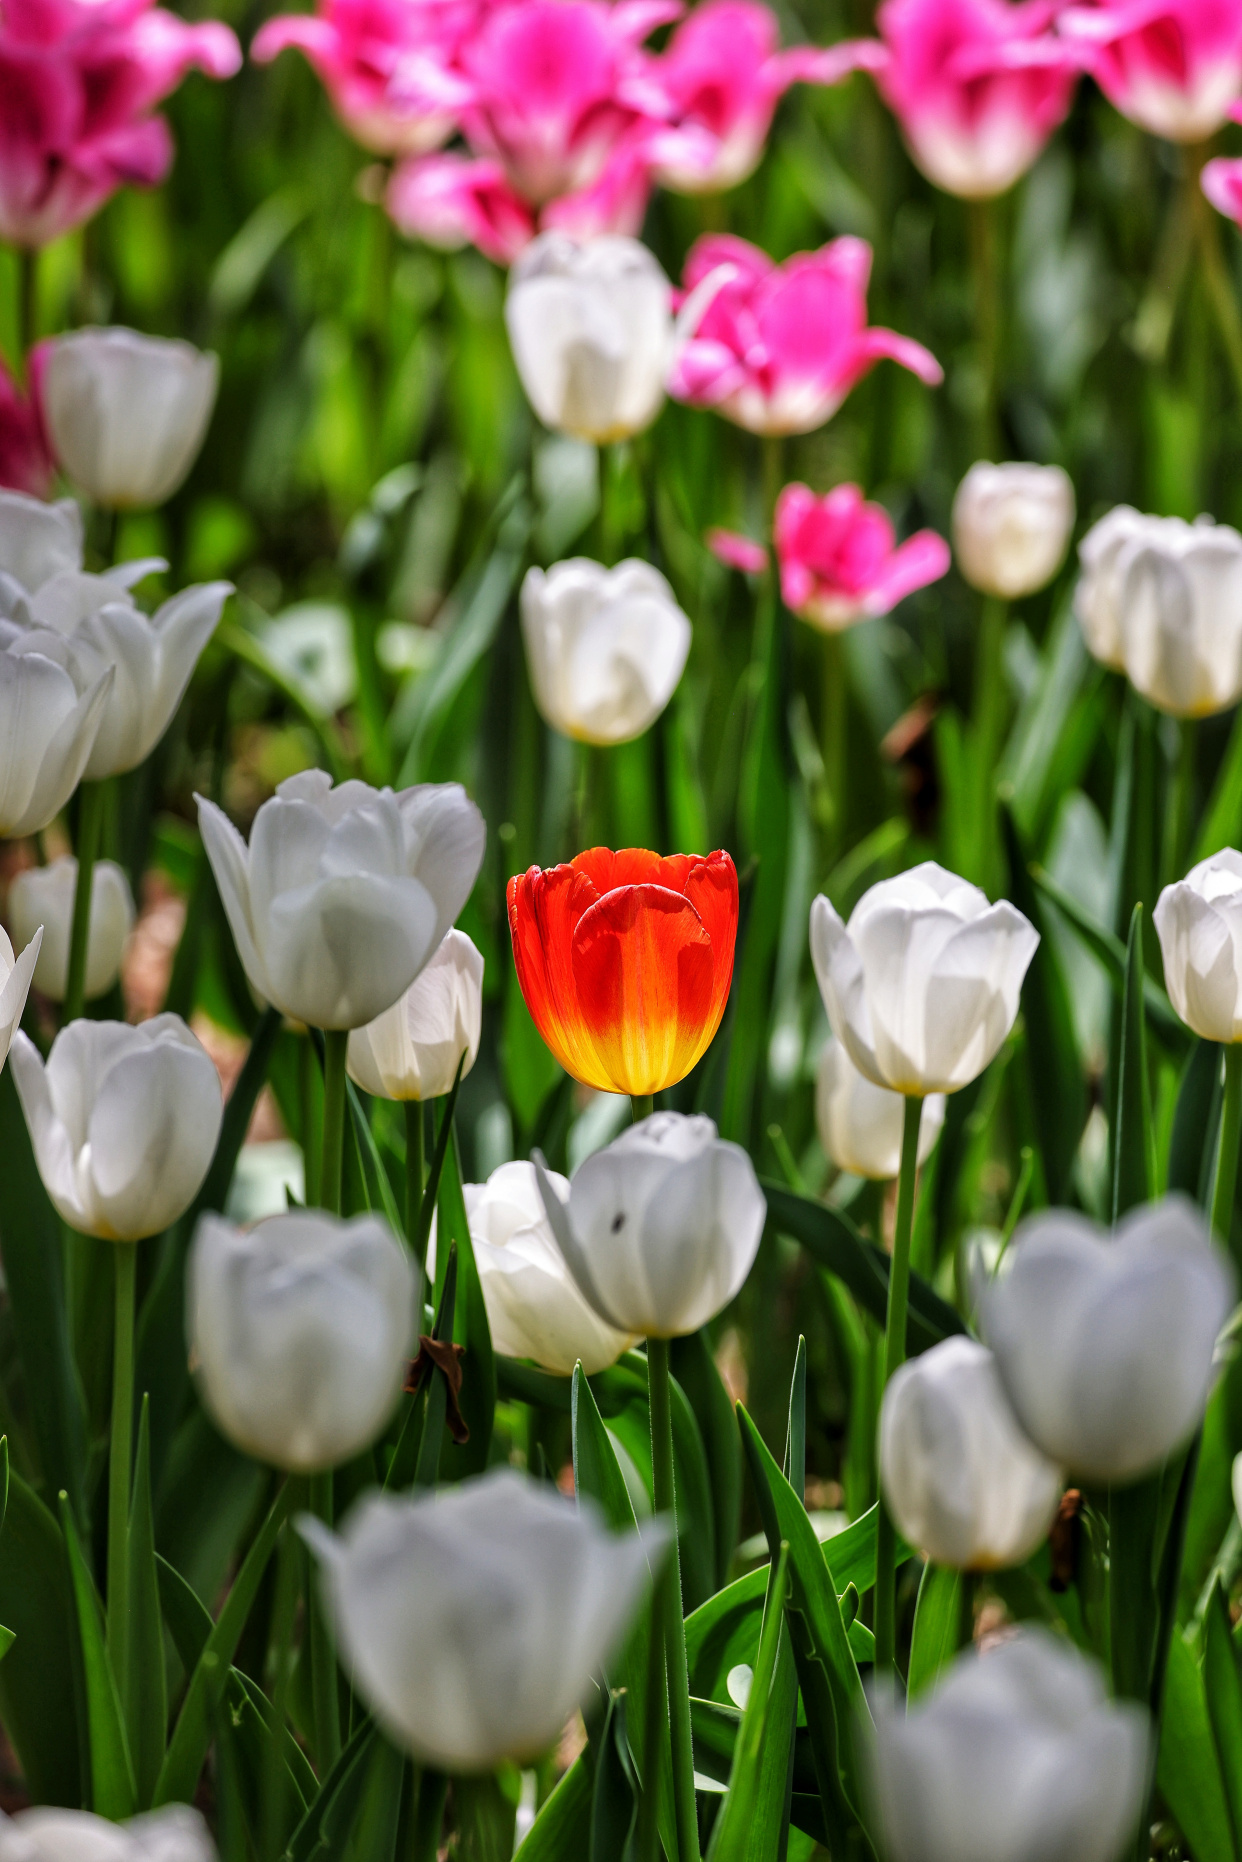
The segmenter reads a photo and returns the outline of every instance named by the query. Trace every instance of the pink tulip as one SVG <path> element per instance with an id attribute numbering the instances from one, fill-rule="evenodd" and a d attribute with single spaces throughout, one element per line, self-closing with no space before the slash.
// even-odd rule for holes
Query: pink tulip
<path id="1" fill-rule="evenodd" d="M 93 215 L 122 184 L 154 185 L 163 179 L 172 161 L 171 136 L 155 108 L 194 66 L 219 79 L 234 74 L 241 62 L 234 33 L 217 21 L 192 26 L 142 0 L 5 0 L 0 32 L 0 240 L 26 249 L 42 247 Z"/>
<path id="2" fill-rule="evenodd" d="M 388 185 L 385 207 L 399 230 L 442 250 L 454 250 L 470 243 L 499 265 L 509 265 L 532 237 L 535 229 L 532 211 L 513 191 L 499 162 L 486 158 L 474 158 L 449 152 L 401 162 L 394 170 Z"/>
<path id="3" fill-rule="evenodd" d="M 949 545 L 933 531 L 921 531 L 896 548 L 892 523 L 881 505 L 866 502 L 856 484 L 841 484 L 821 499 L 803 484 L 786 485 L 776 503 L 774 534 L 783 601 L 792 611 L 827 633 L 840 632 L 860 619 L 886 614 L 908 594 L 941 578 L 951 565 Z"/>
<path id="4" fill-rule="evenodd" d="M 1211 204 L 1221 213 L 1242 225 L 1242 160 L 1219 158 L 1206 163 L 1201 174 L 1201 184 L 1203 192 Z"/>
<path id="5" fill-rule="evenodd" d="M 866 327 L 866 291 L 871 261 L 870 247 L 862 240 L 843 236 L 814 253 L 798 254 L 779 267 L 758 248 L 730 235 L 709 235 L 697 240 L 687 259 L 683 280 L 689 300 L 683 308 L 678 350 L 669 379 L 669 394 L 692 405 L 712 408 L 754 433 L 791 434 L 813 431 L 832 416 L 861 377 L 881 358 L 893 359 L 932 386 L 944 379 L 938 362 L 922 345 L 886 329 Z"/>
<path id="6" fill-rule="evenodd" d="M 1080 61 L 1070 48 L 1047 31 L 1056 6 L 1043 0 L 883 0 L 876 19 L 888 56 L 877 80 L 886 101 L 899 119 L 914 162 L 938 187 L 965 198 L 989 198 L 1006 191 L 1032 164 L 1068 111 Z"/>
<path id="7" fill-rule="evenodd" d="M 761 574 L 767 567 L 769 558 L 766 546 L 743 534 L 718 527 L 707 531 L 705 542 L 710 551 L 724 566 L 751 575 Z"/>
<path id="8" fill-rule="evenodd" d="M 669 126 L 651 136 L 649 147 L 656 177 L 666 187 L 688 194 L 710 193 L 733 187 L 749 176 L 760 160 L 778 99 L 797 80 L 833 85 L 857 68 L 873 68 L 885 55 L 874 41 L 847 42 L 826 49 L 804 46 L 780 52 L 778 22 L 768 7 L 753 0 L 704 0 L 677 29 L 664 53 L 651 59 L 648 74 L 663 93 Z"/>
<path id="9" fill-rule="evenodd" d="M 1147 131 L 1175 142 L 1195 143 L 1210 137 L 1226 122 L 1242 88 L 1242 9 L 1235 0 L 1098 0 L 1093 4 L 1072 7 L 1058 18 L 1058 30 L 1080 50 L 1083 61 L 1115 108 Z"/>
<path id="10" fill-rule="evenodd" d="M 27 399 L 0 362 L 0 489 L 20 491 L 36 498 L 46 498 L 51 487 L 54 467 L 37 404 L 33 399 Z"/>

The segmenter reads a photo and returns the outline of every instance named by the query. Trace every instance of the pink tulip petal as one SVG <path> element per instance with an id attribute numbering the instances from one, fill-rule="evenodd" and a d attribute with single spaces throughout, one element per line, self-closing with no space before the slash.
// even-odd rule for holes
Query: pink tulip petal
<path id="1" fill-rule="evenodd" d="M 717 527 L 707 531 L 705 542 L 712 554 L 725 566 L 748 574 L 757 575 L 766 570 L 769 558 L 767 549 L 761 544 L 743 534 Z"/>

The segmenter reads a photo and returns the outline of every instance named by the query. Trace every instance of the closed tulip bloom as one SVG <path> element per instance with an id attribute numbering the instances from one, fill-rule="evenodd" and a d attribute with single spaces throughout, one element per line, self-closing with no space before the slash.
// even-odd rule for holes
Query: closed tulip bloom
<path id="1" fill-rule="evenodd" d="M 596 744 L 617 744 L 640 736 L 663 711 L 681 678 L 691 643 L 691 626 L 663 575 L 644 561 L 628 559 L 610 570 L 584 557 L 560 562 L 547 571 L 535 566 L 528 571 L 521 590 L 521 619 L 528 667 L 536 703 L 545 721 L 572 738 Z"/>
<path id="2" fill-rule="evenodd" d="M 1046 1537 L 1060 1502 L 1063 1486 L 1060 1470 L 1030 1443 L 1016 1421 L 989 1350 L 971 1338 L 952 1337 L 899 1367 L 885 1390 L 879 1424 L 879 1469 L 886 1502 L 900 1533 L 937 1563 L 971 1571 L 1004 1569 L 1024 1562 Z"/>
<path id="3" fill-rule="evenodd" d="M 1040 939 L 1026 918 L 1006 900 L 992 905 L 980 889 L 927 861 L 905 873 L 872 887 L 856 905 L 846 926 L 824 894 L 811 907 L 810 942 L 815 972 L 833 1032 L 868 1079 L 905 1096 L 957 1091 L 979 1075 L 995 1055 L 1016 1020 L 1022 981 Z"/>
<path id="4" fill-rule="evenodd" d="M 514 1161 L 500 1166 L 484 1184 L 463 1186 L 473 1251 L 482 1287 L 493 1345 L 504 1357 L 529 1358 L 555 1374 L 570 1376 L 579 1360 L 588 1375 L 612 1365 L 638 1337 L 605 1323 L 581 1294 L 552 1233 L 532 1162 Z M 550 1171 L 546 1175 L 555 1194 L 563 1199 L 569 1192 L 568 1180 Z"/>
<path id="5" fill-rule="evenodd" d="M 89 1812 L 38 1805 L 18 1812 L 11 1819 L 0 1813 L 0 1862 L 215 1862 L 215 1850 L 207 1827 L 199 1812 L 184 1804 L 175 1804 L 119 1824 Z"/>
<path id="6" fill-rule="evenodd" d="M 16 598 L 33 592 L 57 573 L 81 569 L 84 533 L 80 508 L 71 498 L 48 504 L 19 490 L 0 490 L 0 613 L 11 615 Z"/>
<path id="7" fill-rule="evenodd" d="M 571 1180 L 567 1199 L 558 1194 L 536 1154 L 542 1196 L 557 1244 L 582 1294 L 601 1318 L 618 1330 L 652 1338 L 675 1338 L 698 1330 L 735 1297 L 754 1263 L 767 1209 L 749 1156 L 740 1146 L 720 1140 L 711 1118 L 659 1112 L 632 1126 L 612 1143 L 585 1160 Z"/>
<path id="8" fill-rule="evenodd" d="M 460 1064 L 463 1078 L 476 1062 L 481 1035 L 484 958 L 467 935 L 455 929 L 449 931 L 428 963 L 400 999 L 369 1024 L 351 1031 L 347 1051 L 347 1070 L 356 1083 L 374 1095 L 396 1101 L 425 1101 L 451 1092 Z"/>
<path id="9" fill-rule="evenodd" d="M 301 1524 L 318 1555 L 337 1646 L 355 1689 L 394 1741 L 423 1762 L 453 1773 L 488 1770 L 505 1758 L 532 1763 L 553 1741 L 623 1638 L 663 1552 L 667 1529 L 655 1520 L 624 1536 L 609 1533 L 590 1500 L 574 1506 L 548 1487 L 503 1468 L 434 1495 L 369 1495 L 355 1507 L 338 1537 L 312 1519 Z"/>
<path id="10" fill-rule="evenodd" d="M 599 443 L 624 439 L 649 427 L 661 408 L 672 339 L 671 286 L 651 252 L 636 239 L 609 235 L 580 244 L 560 232 L 542 234 L 526 250 L 512 270 L 504 313 L 517 369 L 533 409 L 546 427 Z"/>
<path id="11" fill-rule="evenodd" d="M 857 485 L 840 484 L 821 499 L 802 483 L 784 487 L 777 500 L 774 519 L 774 541 L 780 571 L 782 599 L 792 611 L 825 633 L 837 633 L 861 620 L 886 614 L 910 593 L 944 576 L 950 565 L 950 549 L 938 534 L 925 529 L 896 546 L 893 526 L 883 506 L 865 501 Z"/>
<path id="12" fill-rule="evenodd" d="M 856 1069 L 843 1043 L 831 1037 L 823 1049 L 817 1069 L 815 1109 L 818 1133 L 825 1153 L 839 1169 L 864 1178 L 888 1181 L 899 1173 L 904 1113 L 902 1095 L 875 1084 Z M 926 1096 L 922 1108 L 917 1155 L 920 1166 L 927 1159 L 938 1140 L 945 1116 L 945 1099 L 941 1093 Z"/>
<path id="13" fill-rule="evenodd" d="M 15 1032 L 19 1026 L 37 963 L 43 936 L 42 926 L 36 928 L 18 958 L 7 934 L 0 928 L 0 1068 L 4 1064 Z"/>
<path id="14" fill-rule="evenodd" d="M 1242 86 L 1242 14 L 1224 0 L 1094 0 L 1094 4 L 1069 7 L 1058 15 L 1057 29 L 1071 44 L 1116 109 L 1150 133 L 1182 144 L 1208 140 L 1228 119 Z"/>
<path id="15" fill-rule="evenodd" d="M 9 924 L 20 945 L 28 943 L 41 925 L 45 934 L 33 978 L 36 989 L 55 1002 L 63 1001 L 67 983 L 69 950 L 78 868 L 77 860 L 69 855 L 45 866 L 26 869 L 16 875 L 9 888 L 8 909 Z M 85 988 L 87 1000 L 106 993 L 117 980 L 125 946 L 135 921 L 134 901 L 124 870 L 112 861 L 100 860 L 93 867 Z"/>
<path id="16" fill-rule="evenodd" d="M 45 828 L 68 802 L 87 768 L 115 678 L 115 668 L 98 668 L 60 636 L 0 619 L 0 837 L 19 838 Z"/>
<path id="17" fill-rule="evenodd" d="M 215 1066 L 181 1017 L 163 1013 L 137 1026 L 107 1021 L 78 1020 L 61 1029 L 45 1064 L 33 1043 L 21 1033 L 15 1036 L 10 1058 L 41 1179 L 56 1210 L 73 1229 L 102 1239 L 130 1242 L 161 1232 L 184 1213 L 200 1190 L 216 1149 L 223 1113 L 222 1091 Z"/>
<path id="18" fill-rule="evenodd" d="M 299 1211 L 265 1218 L 246 1232 L 211 1214 L 201 1218 L 187 1262 L 187 1332 L 192 1363 L 205 1405 L 227 1439 L 255 1458 L 300 1474 L 325 1469 L 356 1456 L 376 1438 L 398 1403 L 418 1327 L 419 1272 L 413 1258 L 380 1220 L 367 1214 L 345 1221 L 321 1212 Z"/>
<path id="19" fill-rule="evenodd" d="M 1100 1483 L 1130 1481 L 1157 1467 L 1190 1436 L 1201 1419 L 1211 1383 L 1215 1342 L 1234 1299 L 1234 1273 L 1224 1254 L 1212 1245 L 1202 1218 L 1188 1200 L 1173 1196 L 1131 1212 L 1111 1235 L 1073 1211 L 1052 1211 L 1030 1218 L 1016 1231 L 1002 1274 L 986 1289 L 981 1305 L 982 1328 L 1021 1426 L 1036 1446 L 1075 1477 Z"/>
<path id="20" fill-rule="evenodd" d="M 482 860 L 486 827 L 478 810 L 457 784 L 420 785 L 395 793 L 350 780 L 334 787 L 327 772 L 310 770 L 284 781 L 255 817 L 248 846 L 217 805 L 199 797 L 200 828 L 239 954 L 253 988 L 288 1016 L 325 1029 L 361 1028 L 395 1003 L 435 953 L 473 888 Z"/>
<path id="21" fill-rule="evenodd" d="M 1036 592 L 1049 582 L 1063 563 L 1074 523 L 1075 501 L 1072 483 L 1062 468 L 1014 463 L 996 465 L 980 461 L 971 467 L 957 489 L 952 512 L 953 543 L 959 569 L 967 581 L 984 593 L 1009 601 Z"/>
<path id="22" fill-rule="evenodd" d="M 1228 1045 L 1242 1040 L 1242 854 L 1227 848 L 1196 865 L 1183 880 L 1162 890 L 1152 918 L 1161 944 L 1166 988 L 1179 1017 L 1203 1039 Z"/>
<path id="23" fill-rule="evenodd" d="M 729 854 L 659 856 L 646 850 L 594 848 L 547 872 L 535 867 L 509 881 L 508 910 L 516 973 L 529 1011 L 553 1055 L 574 1078 L 600 1090 L 637 1095 L 655 1094 L 684 1078 L 706 1051 L 722 1019 L 731 981 L 738 914 L 737 876 Z"/>
<path id="24" fill-rule="evenodd" d="M 886 1857 L 895 1862 L 1115 1862 L 1137 1827 L 1147 1783 L 1149 1736 L 1147 1714 L 1134 1702 L 1109 1700 L 1100 1670 L 1067 1640 L 1040 1629 L 1024 1629 L 992 1651 L 961 1654 L 932 1693 L 906 1705 L 887 1695 L 874 1697 L 875 1739 L 870 1753 L 871 1793 Z"/>

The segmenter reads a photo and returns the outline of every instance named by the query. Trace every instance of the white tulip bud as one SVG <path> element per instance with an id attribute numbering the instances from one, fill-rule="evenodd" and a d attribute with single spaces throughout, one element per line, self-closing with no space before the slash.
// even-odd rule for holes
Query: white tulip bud
<path id="1" fill-rule="evenodd" d="M 504 1468 L 433 1495 L 370 1495 L 357 1504 L 338 1537 L 311 1518 L 300 1523 L 323 1563 L 323 1584 L 339 1652 L 359 1694 L 395 1742 L 422 1761 L 453 1773 L 490 1769 L 505 1758 L 531 1762 L 551 1744 L 625 1634 L 667 1544 L 664 1522 L 646 1521 L 640 1531 L 618 1536 L 608 1531 L 590 1501 L 573 1505 L 548 1488 Z"/>
<path id="2" fill-rule="evenodd" d="M 56 634 L 28 628 L 0 618 L 0 741 L 5 747 L 0 764 L 0 837 L 19 838 L 45 828 L 67 803 L 86 771 L 116 676 L 114 668 L 90 664 L 72 643 Z"/>
<path id="3" fill-rule="evenodd" d="M 137 1026 L 108 1021 L 75 1020 L 57 1034 L 45 1065 L 35 1045 L 20 1032 L 14 1038 L 10 1059 L 41 1179 L 54 1206 L 71 1228 L 110 1241 L 133 1241 L 161 1232 L 185 1212 L 201 1187 L 215 1151 L 224 1112 L 217 1069 L 187 1025 L 175 1014 L 162 1014 Z"/>
<path id="4" fill-rule="evenodd" d="M 360 1453 L 378 1436 L 398 1402 L 418 1329 L 420 1284 L 417 1264 L 381 1221 L 369 1214 L 346 1221 L 321 1212 L 300 1211 L 268 1217 L 246 1232 L 211 1214 L 200 1219 L 187 1264 L 187 1331 L 192 1362 L 205 1406 L 229 1441 L 260 1460 L 302 1474 L 332 1467 Z"/>
<path id="5" fill-rule="evenodd" d="M 881 1181 L 895 1178 L 899 1173 L 904 1121 L 904 1102 L 900 1094 L 876 1085 L 857 1070 L 843 1044 L 831 1037 L 823 1048 L 817 1068 L 815 1109 L 818 1133 L 826 1155 L 842 1172 Z M 930 1094 L 923 1101 L 916 1161 L 924 1164 L 939 1138 L 945 1115 L 944 1094 Z"/>
<path id="6" fill-rule="evenodd" d="M 458 784 L 420 785 L 396 793 L 353 780 L 334 786 L 326 772 L 311 769 L 281 783 L 255 817 L 248 846 L 217 805 L 198 797 L 200 829 L 241 961 L 256 992 L 292 1018 L 326 1029 L 361 1028 L 396 1003 L 435 953 L 471 892 L 482 861 L 485 829 L 481 814 Z"/>
<path id="7" fill-rule="evenodd" d="M 13 945 L 4 931 L 0 928 L 0 1068 L 5 1063 L 15 1031 L 19 1026 L 37 963 L 44 934 L 41 926 L 36 928 L 19 957 L 15 956 Z"/>
<path id="8" fill-rule="evenodd" d="M 10 924 L 19 944 L 27 944 L 41 925 L 45 935 L 34 974 L 34 986 L 51 1001 L 62 1002 L 66 991 L 73 915 L 79 863 L 70 855 L 47 864 L 18 872 L 10 886 L 7 906 Z M 135 905 L 124 869 L 112 861 L 97 861 L 93 866 L 85 989 L 88 1000 L 106 993 L 117 980 L 125 946 L 135 922 Z"/>
<path id="9" fill-rule="evenodd" d="M 1060 1471 L 1025 1438 L 1015 1418 L 989 1350 L 971 1338 L 952 1337 L 899 1367 L 884 1392 L 879 1427 L 879 1469 L 886 1501 L 900 1533 L 937 1563 L 971 1571 L 1004 1569 L 1021 1563 L 1043 1542 L 1055 1517 L 1063 1489 Z"/>
<path id="10" fill-rule="evenodd" d="M 528 571 L 521 590 L 521 618 L 531 685 L 540 713 L 549 724 L 566 735 L 592 744 L 617 744 L 640 736 L 665 709 L 682 675 L 691 643 L 691 626 L 663 575 L 645 562 L 630 558 L 610 570 L 587 558 L 574 558 L 556 564 L 547 572 L 536 566 Z"/>
<path id="11" fill-rule="evenodd" d="M 1242 854 L 1229 848 L 1196 865 L 1185 879 L 1162 890 L 1152 917 L 1161 944 L 1166 988 L 1179 1017 L 1205 1040 L 1231 1045 L 1242 1040 Z"/>
<path id="12" fill-rule="evenodd" d="M 1229 1260 L 1212 1244 L 1200 1213 L 1187 1200 L 1174 1196 L 1132 1211 L 1111 1235 L 1074 1211 L 1045 1211 L 1019 1225 L 1000 1276 L 983 1292 L 980 1327 L 995 1356 L 1001 1378 L 1022 1429 L 1045 1454 L 1079 1479 L 1101 1483 L 1129 1482 L 1155 1468 L 1187 1439 L 1201 1420 L 1212 1380 L 1216 1338 L 1233 1302 L 1235 1279 Z"/>
<path id="13" fill-rule="evenodd" d="M 1242 694 L 1242 535 L 1203 517 L 1191 525 L 1180 519 L 1145 517 L 1125 506 L 1114 509 L 1087 533 L 1080 546 L 1082 569 L 1074 604 L 1089 649 L 1102 663 L 1125 672 L 1135 689 L 1155 707 L 1180 718 L 1207 715 L 1233 705 Z"/>
<path id="14" fill-rule="evenodd" d="M 11 601 L 16 594 L 33 592 L 55 574 L 81 568 L 83 545 L 82 513 L 74 500 L 66 499 L 49 504 L 20 492 L 0 490 L 0 613 L 9 614 Z"/>
<path id="15" fill-rule="evenodd" d="M 555 1374 L 570 1375 L 580 1360 L 587 1375 L 612 1365 L 638 1338 L 604 1322 L 580 1293 L 552 1233 L 532 1163 L 517 1160 L 500 1166 L 484 1184 L 463 1186 L 472 1246 L 482 1288 L 493 1346 L 503 1356 L 531 1359 Z M 563 1200 L 569 1194 L 569 1181 L 555 1172 L 544 1173 L 553 1193 Z"/>
<path id="16" fill-rule="evenodd" d="M 1010 1032 L 1017 1015 L 1021 985 L 1040 938 L 1025 917 L 1007 900 L 991 905 L 981 890 L 929 861 L 872 887 L 857 903 L 846 926 L 824 894 L 814 899 L 810 919 L 810 945 L 816 976 L 833 1033 L 868 1080 L 910 1097 L 957 1091 L 983 1072 Z"/>
<path id="17" fill-rule="evenodd" d="M 568 1199 L 562 1199 L 535 1155 L 541 1195 L 559 1248 L 580 1291 L 603 1320 L 617 1330 L 637 1336 L 668 1338 L 690 1334 L 716 1315 L 739 1292 L 757 1253 L 767 1209 L 749 1156 L 740 1146 L 720 1140 L 711 1118 L 666 1112 L 648 1117 L 584 1161 L 569 1184 Z"/>
<path id="18" fill-rule="evenodd" d="M 199 1812 L 184 1804 L 172 1804 L 119 1825 L 89 1812 L 40 1806 L 22 1810 L 10 1818 L 0 1813 L 0 1862 L 215 1862 L 215 1850 L 206 1824 Z"/>
<path id="19" fill-rule="evenodd" d="M 985 1654 L 961 1654 L 932 1694 L 906 1706 L 878 1690 L 873 1699 L 875 1735 L 870 1757 L 872 1795 L 885 1854 L 891 1862 L 1096 1862 L 1116 1862 L 1138 1823 L 1147 1781 L 1149 1730 L 1146 1713 L 1135 1703 L 1109 1700 L 1098 1668 L 1067 1641 L 1040 1629 L 1026 1629 Z"/>
<path id="20" fill-rule="evenodd" d="M 546 427 L 601 444 L 622 439 L 648 428 L 661 408 L 672 342 L 671 285 L 650 251 L 636 239 L 608 234 L 580 244 L 558 231 L 538 236 L 517 259 L 510 274 L 505 317 L 518 374 L 536 414 Z"/>
<path id="21" fill-rule="evenodd" d="M 97 505 L 110 509 L 148 508 L 162 504 L 181 486 L 201 448 L 217 394 L 219 361 L 186 342 L 151 338 L 120 328 L 82 328 L 41 344 L 37 359 L 40 399 L 54 454 L 68 477 Z"/>
<path id="22" fill-rule="evenodd" d="M 1009 601 L 1036 592 L 1050 582 L 1064 560 L 1075 518 L 1075 501 L 1072 483 L 1062 468 L 1019 463 L 976 462 L 961 481 L 954 500 L 952 515 L 953 542 L 959 570 L 967 581 L 982 592 Z"/>
<path id="23" fill-rule="evenodd" d="M 467 935 L 455 929 L 449 931 L 423 970 L 396 1003 L 371 1022 L 350 1032 L 347 1053 L 347 1071 L 359 1086 L 374 1095 L 397 1101 L 424 1101 L 450 1093 L 463 1057 L 462 1076 L 468 1075 L 476 1060 L 481 1037 L 484 958 Z"/>

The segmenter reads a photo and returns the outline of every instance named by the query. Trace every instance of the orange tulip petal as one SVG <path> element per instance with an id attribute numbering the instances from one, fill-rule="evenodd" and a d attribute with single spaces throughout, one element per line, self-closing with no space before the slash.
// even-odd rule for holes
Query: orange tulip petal
<path id="1" fill-rule="evenodd" d="M 728 997 L 732 977 L 739 906 L 737 874 L 733 861 L 727 853 L 716 852 L 705 860 L 697 861 L 684 886 L 685 895 L 697 911 L 711 939 L 715 968 L 713 994 L 713 1034 L 723 1014 Z"/>
<path id="2" fill-rule="evenodd" d="M 704 1051 L 720 1018 L 715 1009 L 715 965 L 711 939 L 695 907 L 681 894 L 659 885 L 641 884 L 614 889 L 584 912 L 573 935 L 572 970 L 584 1031 L 595 1049 L 597 1072 L 577 1076 L 597 1085 L 602 1072 L 609 1090 L 646 1096 L 683 1079 Z"/>
<path id="3" fill-rule="evenodd" d="M 523 997 L 544 1041 L 566 1071 L 587 1083 L 606 1087 L 606 1080 L 593 1077 L 600 1071 L 578 1007 L 571 957 L 574 930 L 583 913 L 597 901 L 598 894 L 589 877 L 568 864 L 544 872 L 535 867 L 509 881 L 508 908 L 516 971 Z"/>

